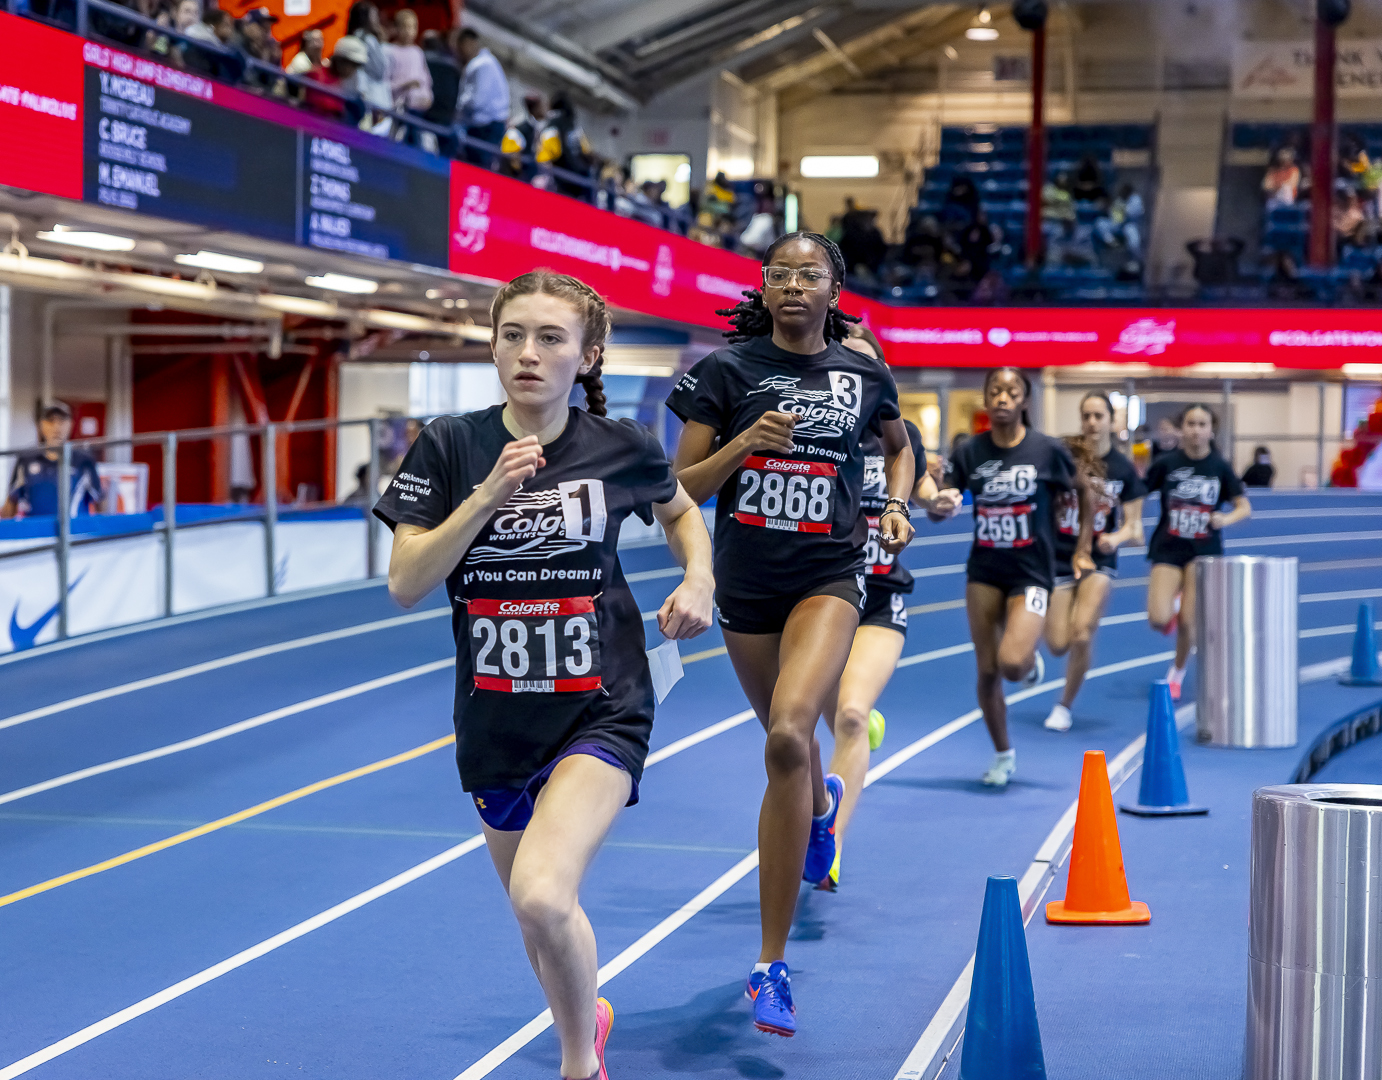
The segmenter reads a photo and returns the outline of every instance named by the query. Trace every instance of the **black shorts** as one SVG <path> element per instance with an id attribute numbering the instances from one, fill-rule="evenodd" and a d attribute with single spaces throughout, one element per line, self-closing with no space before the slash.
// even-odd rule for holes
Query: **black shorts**
<path id="1" fill-rule="evenodd" d="M 486 788 L 470 792 L 478 812 L 485 824 L 498 831 L 523 831 L 530 822 L 538 796 L 559 762 L 565 758 L 578 754 L 592 756 L 627 773 L 627 766 L 606 747 L 592 742 L 580 742 L 568 748 L 520 787 Z M 634 778 L 627 806 L 635 805 L 639 800 L 639 782 Z"/>
<path id="2" fill-rule="evenodd" d="M 893 590 L 882 588 L 875 584 L 869 588 L 859 626 L 867 625 L 884 627 L 906 636 L 908 622 L 907 607 L 907 594 Z"/>
<path id="3" fill-rule="evenodd" d="M 788 617 L 797 604 L 814 596 L 833 596 L 847 601 L 862 613 L 864 609 L 866 592 L 863 574 L 852 574 L 808 589 L 803 592 L 768 598 L 740 598 L 725 595 L 717 591 L 715 599 L 718 610 L 718 620 L 722 629 L 741 634 L 781 634 Z"/>
<path id="4" fill-rule="evenodd" d="M 1054 587 L 1059 588 L 1077 583 L 1071 563 L 1063 561 L 1057 558 L 1055 569 Z M 1095 569 L 1091 572 L 1105 575 L 1110 578 L 1116 579 L 1118 575 L 1116 564 L 1112 565 L 1107 565 L 1096 560 Z"/>
<path id="5" fill-rule="evenodd" d="M 968 575 L 968 581 L 1000 589 L 1006 599 L 1020 594 L 1025 596 L 1027 609 L 1037 614 L 1045 616 L 1053 583 L 1026 571 L 1018 570 L 1010 574 L 996 575 L 989 573 Z"/>

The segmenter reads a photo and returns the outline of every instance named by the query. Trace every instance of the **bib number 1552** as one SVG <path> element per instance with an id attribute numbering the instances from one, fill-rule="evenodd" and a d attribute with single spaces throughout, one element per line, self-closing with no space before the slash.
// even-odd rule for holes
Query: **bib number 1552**
<path id="1" fill-rule="evenodd" d="M 592 596 L 544 600 L 514 600 L 472 599 L 468 606 L 470 649 L 476 688 L 504 692 L 568 692 L 594 690 L 602 686 L 597 619 Z"/>

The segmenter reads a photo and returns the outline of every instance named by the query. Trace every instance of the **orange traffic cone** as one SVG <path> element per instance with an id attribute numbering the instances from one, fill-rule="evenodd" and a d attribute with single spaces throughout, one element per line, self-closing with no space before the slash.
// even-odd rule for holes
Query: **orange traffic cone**
<path id="1" fill-rule="evenodd" d="M 1085 755 L 1065 901 L 1052 901 L 1046 905 L 1046 919 L 1051 923 L 1100 924 L 1147 924 L 1152 916 L 1146 903 L 1131 901 L 1125 875 L 1117 824 L 1104 752 L 1088 750 Z"/>

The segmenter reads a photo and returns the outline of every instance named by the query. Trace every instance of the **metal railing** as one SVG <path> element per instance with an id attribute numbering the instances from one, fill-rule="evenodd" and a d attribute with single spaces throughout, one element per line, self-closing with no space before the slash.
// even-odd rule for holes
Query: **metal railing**
<path id="1" fill-rule="evenodd" d="M 379 523 L 371 511 L 378 491 L 380 477 L 379 434 L 385 419 L 373 418 L 357 420 L 314 420 L 217 427 L 66 441 L 59 445 L 56 528 L 53 542 L 28 545 L 0 554 L 0 560 L 52 551 L 56 560 L 58 595 L 56 623 L 58 639 L 69 637 L 71 558 L 74 547 L 116 541 L 149 534 L 149 527 L 74 538 L 72 531 L 73 452 L 153 445 L 161 448 L 162 484 L 161 521 L 151 529 L 162 536 L 163 591 L 161 606 L 163 618 L 174 614 L 176 537 L 180 530 L 233 522 L 264 522 L 263 552 L 267 598 L 278 594 L 275 571 L 280 506 L 278 484 L 279 441 L 297 434 L 320 432 L 332 437 L 345 428 L 366 428 L 370 442 L 365 485 L 370 496 L 360 510 L 365 523 L 365 581 L 381 576 L 376 553 Z M 224 514 L 178 525 L 178 449 L 193 443 L 237 437 L 260 439 L 260 483 L 263 493 L 262 505 L 250 504 Z M 295 509 L 309 510 L 343 506 L 336 500 L 289 504 Z M 33 454 L 37 448 L 0 451 L 0 459 Z"/>

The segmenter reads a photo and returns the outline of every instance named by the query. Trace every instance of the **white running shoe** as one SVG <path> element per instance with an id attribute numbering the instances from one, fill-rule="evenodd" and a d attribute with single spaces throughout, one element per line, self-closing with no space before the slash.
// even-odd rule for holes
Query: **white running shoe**
<path id="1" fill-rule="evenodd" d="M 981 778 L 982 782 L 986 785 L 1001 788 L 1006 787 L 1011 777 L 1016 772 L 1016 761 L 1015 748 L 1008 751 L 996 753 L 993 763 Z"/>
<path id="2" fill-rule="evenodd" d="M 1182 685 L 1185 673 L 1185 669 L 1178 669 L 1173 662 L 1169 668 L 1165 677 L 1170 686 L 1170 694 L 1173 702 L 1179 702 L 1182 691 Z"/>
<path id="3" fill-rule="evenodd" d="M 1057 703 L 1044 722 L 1044 727 L 1049 730 L 1063 732 L 1070 730 L 1072 723 L 1072 717 L 1068 708 L 1062 704 Z"/>
<path id="4" fill-rule="evenodd" d="M 1025 687 L 1033 687 L 1044 681 L 1045 673 L 1044 658 L 1038 650 L 1035 654 L 1035 662 L 1033 667 L 1021 681 L 1021 685 Z"/>

